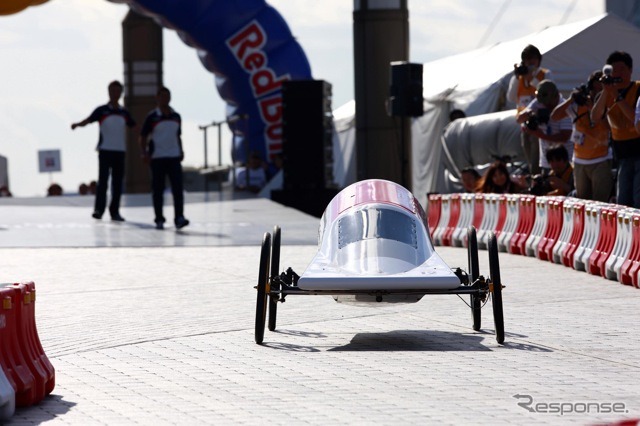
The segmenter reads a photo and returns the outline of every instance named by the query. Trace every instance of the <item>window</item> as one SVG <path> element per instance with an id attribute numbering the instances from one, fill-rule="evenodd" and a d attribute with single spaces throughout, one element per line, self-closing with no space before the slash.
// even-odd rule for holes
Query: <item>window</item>
<path id="1" fill-rule="evenodd" d="M 340 219 L 338 225 L 338 244 L 340 249 L 352 243 L 363 240 L 380 238 L 398 241 L 411 246 L 417 250 L 416 219 L 396 210 L 381 208 L 370 208 L 357 211 L 352 214 L 349 214 Z"/>

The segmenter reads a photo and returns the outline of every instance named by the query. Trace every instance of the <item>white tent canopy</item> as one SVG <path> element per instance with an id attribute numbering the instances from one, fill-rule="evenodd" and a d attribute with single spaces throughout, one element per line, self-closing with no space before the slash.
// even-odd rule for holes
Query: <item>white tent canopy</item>
<path id="1" fill-rule="evenodd" d="M 446 190 L 444 179 L 444 161 L 440 139 L 444 128 L 448 123 L 449 111 L 455 108 L 463 109 L 469 117 L 511 109 L 515 106 L 506 101 L 505 95 L 513 70 L 513 64 L 519 62 L 522 49 L 530 43 L 539 48 L 543 55 L 543 66 L 552 70 L 554 79 L 560 90 L 566 93 L 586 81 L 590 73 L 602 67 L 608 55 L 615 50 L 628 51 L 635 60 L 640 62 L 640 29 L 613 15 L 606 14 L 574 23 L 551 27 L 524 37 L 427 63 L 423 67 L 423 95 L 425 99 L 425 115 L 413 120 L 412 126 L 413 194 L 424 203 L 428 192 L 441 192 Z M 345 110 L 355 111 L 352 105 L 346 104 L 336 116 L 336 124 L 341 146 L 347 141 L 355 142 L 353 115 L 344 114 Z M 345 176 L 345 171 L 352 169 L 346 162 L 344 170 L 336 170 L 335 175 L 339 184 L 344 185 L 351 183 Z M 638 73 L 634 72 L 635 79 Z"/>

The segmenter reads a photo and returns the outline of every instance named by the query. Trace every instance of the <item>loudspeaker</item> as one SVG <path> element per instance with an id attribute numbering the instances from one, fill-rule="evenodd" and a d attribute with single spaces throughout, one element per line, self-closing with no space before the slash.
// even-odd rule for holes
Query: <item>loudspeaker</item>
<path id="1" fill-rule="evenodd" d="M 422 64 L 411 63 L 407 62 L 390 62 L 390 82 L 389 105 L 388 111 L 390 116 L 402 116 L 417 117 L 424 115 L 423 94 L 423 68 Z"/>
<path id="2" fill-rule="evenodd" d="M 332 120 L 331 103 L 331 84 L 321 80 L 293 80 L 282 83 L 282 131 L 283 153 L 283 189 L 321 189 L 331 187 L 333 183 Z"/>

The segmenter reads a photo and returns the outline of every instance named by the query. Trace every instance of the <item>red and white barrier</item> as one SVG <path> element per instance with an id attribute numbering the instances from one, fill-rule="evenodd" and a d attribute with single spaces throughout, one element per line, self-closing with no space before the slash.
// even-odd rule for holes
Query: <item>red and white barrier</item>
<path id="1" fill-rule="evenodd" d="M 537 249 L 537 257 L 542 260 L 553 261 L 553 248 L 561 233 L 563 225 L 563 205 L 565 197 L 553 197 L 547 201 L 547 212 L 548 218 L 547 227 Z"/>
<path id="2" fill-rule="evenodd" d="M 516 254 L 526 255 L 526 242 L 529 237 L 535 221 L 535 199 L 536 197 L 532 195 L 522 195 L 519 200 L 519 215 L 518 224 L 509 245 L 509 253 Z"/>
<path id="3" fill-rule="evenodd" d="M 0 285 L 0 299 L 2 303 L 0 311 L 4 327 L 0 328 L 0 367 L 10 383 L 15 394 L 15 406 L 23 407 L 38 403 L 47 395 L 51 393 L 55 386 L 55 371 L 41 345 L 37 331 L 35 317 L 35 303 L 36 297 L 35 284 L 30 282 Z"/>
<path id="4" fill-rule="evenodd" d="M 15 408 L 15 390 L 12 384 L 4 373 L 4 369 L 0 366 L 0 423 L 5 420 L 7 420 L 14 414 Z M 10 299 L 5 300 L 0 294 L 0 336 L 3 336 L 7 332 L 6 327 L 6 316 L 4 312 L 3 305 L 8 305 Z M 2 337 L 0 338 L 0 345 L 2 341 Z"/>
<path id="5" fill-rule="evenodd" d="M 461 194 L 460 203 L 460 217 L 452 236 L 452 245 L 458 247 L 466 247 L 467 243 L 466 239 L 468 227 L 472 225 L 475 211 L 476 199 L 474 194 Z"/>
<path id="6" fill-rule="evenodd" d="M 573 220 L 572 218 L 573 225 L 572 232 L 566 248 L 562 254 L 562 264 L 567 267 L 573 267 L 574 263 L 574 256 L 583 237 L 585 220 L 585 202 L 576 200 L 573 204 Z"/>
<path id="7" fill-rule="evenodd" d="M 552 249 L 552 255 L 549 260 L 559 264 L 563 264 L 562 256 L 568 245 L 574 228 L 574 220 L 573 208 L 575 204 L 575 199 L 568 198 L 564 200 L 562 207 L 562 228 L 557 240 Z"/>
<path id="8" fill-rule="evenodd" d="M 460 194 L 450 194 L 449 201 L 449 220 L 445 227 L 441 237 L 441 245 L 446 246 L 452 246 L 452 237 L 455 230 L 458 224 L 460 218 L 461 208 L 461 199 Z"/>
<path id="9" fill-rule="evenodd" d="M 450 215 L 450 195 L 446 194 L 441 196 L 441 207 L 440 216 L 437 224 L 432 234 L 432 240 L 435 245 L 443 245 L 443 236 L 446 229 L 449 223 Z"/>
<path id="10" fill-rule="evenodd" d="M 631 226 L 632 216 L 634 209 L 625 208 L 618 211 L 617 216 L 617 221 L 616 240 L 611 254 L 605 263 L 605 277 L 611 280 L 618 280 L 622 264 L 629 255 L 631 247 Z"/>
<path id="11" fill-rule="evenodd" d="M 600 230 L 600 212 L 603 206 L 602 202 L 585 205 L 585 211 L 584 230 L 582 239 L 574 255 L 574 259 L 573 268 L 579 271 L 586 271 L 588 266 L 588 261 L 597 242 Z"/>
<path id="12" fill-rule="evenodd" d="M 538 257 L 538 247 L 543 236 L 547 229 L 548 215 L 548 208 L 547 204 L 551 197 L 540 196 L 535 199 L 535 220 L 529 236 L 526 241 L 524 254 L 530 257 Z"/>
<path id="13" fill-rule="evenodd" d="M 618 281 L 626 285 L 633 285 L 638 287 L 638 277 L 637 273 L 640 268 L 640 212 L 634 210 L 631 214 L 631 246 L 629 252 L 629 254 L 622 264 L 618 276 Z"/>
<path id="14" fill-rule="evenodd" d="M 587 271 L 591 274 L 605 276 L 605 270 L 604 266 L 607 259 L 610 255 L 614 246 L 616 238 L 617 221 L 616 219 L 618 210 L 620 210 L 621 206 L 610 204 L 603 206 L 600 212 L 600 230 L 596 244 L 588 260 Z"/>
<path id="15" fill-rule="evenodd" d="M 505 219 L 500 233 L 497 237 L 498 247 L 499 251 L 503 252 L 507 252 L 511 238 L 512 238 L 518 223 L 518 214 L 519 210 L 518 203 L 518 196 L 513 194 L 505 194 Z"/>
<path id="16" fill-rule="evenodd" d="M 474 226 L 477 230 L 479 248 L 486 248 L 486 236 L 492 232 L 496 233 L 499 250 L 511 253 L 533 256 L 597 275 L 629 285 L 640 286 L 640 210 L 632 209 L 617 205 L 565 197 L 535 196 L 524 194 L 447 194 L 429 196 L 428 213 L 429 228 L 435 245 L 466 246 L 466 232 L 469 226 Z"/>
<path id="17" fill-rule="evenodd" d="M 433 236 L 435 229 L 438 225 L 440 219 L 441 211 L 441 194 L 431 194 L 428 196 L 427 213 L 427 219 L 429 231 L 431 236 Z"/>

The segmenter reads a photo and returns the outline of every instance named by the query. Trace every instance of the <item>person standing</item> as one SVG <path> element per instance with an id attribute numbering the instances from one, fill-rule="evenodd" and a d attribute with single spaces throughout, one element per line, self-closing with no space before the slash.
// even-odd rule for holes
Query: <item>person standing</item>
<path id="1" fill-rule="evenodd" d="M 126 220 L 119 214 L 120 201 L 123 185 L 126 145 L 126 126 L 134 128 L 136 124 L 127 110 L 118 103 L 123 91 L 123 85 L 118 81 L 112 81 L 108 86 L 109 102 L 96 108 L 88 118 L 71 125 L 71 130 L 98 121 L 100 126 L 99 139 L 97 149 L 99 153 L 99 173 L 94 208 L 92 218 L 101 219 L 106 208 L 106 196 L 109 178 L 111 174 L 111 200 L 109 209 L 112 221 L 122 221 Z"/>
<path id="2" fill-rule="evenodd" d="M 603 84 L 603 89 L 600 95 L 596 100 L 591 112 L 591 120 L 596 123 L 603 119 L 605 115 L 610 126 L 613 152 L 618 163 L 616 195 L 618 204 L 636 208 L 640 208 L 640 131 L 635 126 L 635 106 L 640 93 L 640 81 L 631 81 L 633 61 L 628 52 L 616 51 L 610 54 L 603 69 L 603 76 L 600 80 Z"/>
<path id="3" fill-rule="evenodd" d="M 532 45 L 527 45 L 521 53 L 521 64 L 514 64 L 514 74 L 511 78 L 506 96 L 508 100 L 515 103 L 518 114 L 524 110 L 535 98 L 536 89 L 539 83 L 544 80 L 554 80 L 550 70 L 541 67 L 542 55 L 538 48 Z M 534 135 L 530 133 L 523 132 L 521 135 L 521 142 L 523 151 L 531 174 L 536 174 L 540 173 L 539 163 L 541 158 L 540 155 L 538 138 Z"/>
<path id="4" fill-rule="evenodd" d="M 581 86 L 572 92 L 570 97 L 556 107 L 551 114 L 551 119 L 559 119 L 569 116 L 573 121 L 573 130 L 571 138 L 574 144 L 574 152 L 573 156 L 576 196 L 579 198 L 604 202 L 609 202 L 613 186 L 612 161 L 612 153 L 609 147 L 609 126 L 606 120 L 602 119 L 598 122 L 593 122 L 590 115 L 594 100 L 602 89 L 601 77 L 603 72 L 597 70 L 590 75 L 586 85 Z"/>
<path id="5" fill-rule="evenodd" d="M 156 96 L 157 107 L 148 114 L 143 124 L 139 139 L 143 160 L 150 165 L 152 176 L 152 196 L 155 215 L 156 229 L 163 229 L 165 221 L 163 210 L 164 193 L 167 176 L 170 182 L 173 196 L 174 212 L 174 224 L 178 230 L 186 226 L 190 223 L 184 216 L 183 176 L 181 162 L 184 157 L 181 139 L 181 117 L 174 109 L 170 107 L 171 93 L 166 87 L 161 87 Z"/>
<path id="6" fill-rule="evenodd" d="M 569 154 L 570 159 L 573 155 L 573 143 L 570 139 L 572 132 L 572 125 L 571 120 L 567 117 L 561 118 L 557 120 L 550 117 L 551 112 L 560 104 L 565 101 L 555 85 L 552 81 L 544 80 L 539 83 L 535 93 L 535 97 L 528 106 L 517 115 L 516 120 L 521 126 L 522 132 L 534 136 L 539 142 L 539 166 L 544 175 L 547 175 L 551 168 L 546 158 L 546 153 L 550 147 L 562 143 Z"/>

